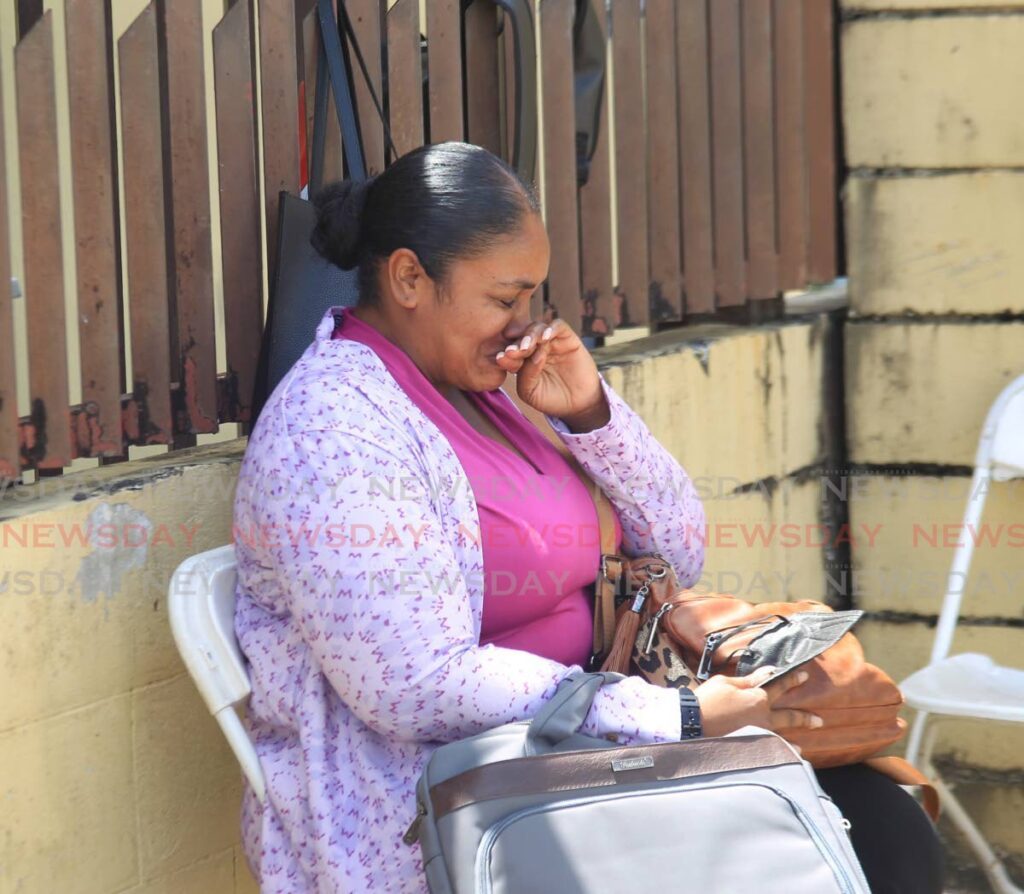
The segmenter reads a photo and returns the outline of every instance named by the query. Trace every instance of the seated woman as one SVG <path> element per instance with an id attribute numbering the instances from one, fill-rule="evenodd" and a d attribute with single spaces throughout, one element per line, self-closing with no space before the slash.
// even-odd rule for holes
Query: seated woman
<path id="1" fill-rule="evenodd" d="M 272 393 L 248 442 L 234 505 L 238 562 L 237 635 L 251 666 L 253 693 L 247 721 L 268 783 L 265 806 L 247 789 L 243 807 L 243 846 L 263 892 L 425 892 L 419 849 L 401 842 L 414 813 L 414 784 L 435 746 L 534 715 L 566 675 L 586 665 L 592 636 L 592 589 L 600 552 L 595 504 L 564 458 L 499 390 L 511 372 L 521 401 L 547 416 L 568 449 L 615 506 L 617 546 L 629 554 L 657 550 L 673 563 L 684 586 L 697 582 L 703 563 L 704 510 L 688 475 L 601 377 L 591 356 L 569 326 L 530 320 L 530 298 L 547 276 L 550 251 L 536 196 L 505 163 L 479 147 L 447 142 L 415 150 L 366 183 L 336 183 L 318 197 L 317 249 L 345 270 L 358 267 L 359 303 L 353 310 L 333 306 L 320 321 L 314 342 Z M 929 821 L 903 790 L 862 766 L 835 771 L 837 801 L 853 820 L 854 842 L 876 892 L 940 892 L 940 856 Z M 682 732 L 677 692 L 632 677 L 599 691 L 583 731 L 629 744 L 677 740 Z M 721 734 L 749 723 L 774 729 L 821 722 L 802 711 L 773 710 L 773 700 L 802 679 L 792 673 L 761 689 L 755 679 L 713 678 L 697 689 L 705 734 Z"/>

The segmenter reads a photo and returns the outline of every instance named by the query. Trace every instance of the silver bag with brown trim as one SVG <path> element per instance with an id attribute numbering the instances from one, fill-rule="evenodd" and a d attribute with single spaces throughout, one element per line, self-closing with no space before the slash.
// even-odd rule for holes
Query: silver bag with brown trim
<path id="1" fill-rule="evenodd" d="M 417 784 L 417 815 L 405 838 L 407 845 L 418 841 L 431 894 L 521 894 L 539 892 L 590 894 L 635 890 L 720 892 L 757 891 L 761 894 L 871 894 L 850 842 L 845 819 L 819 786 L 810 766 L 780 737 L 752 726 L 725 737 L 623 747 L 579 732 L 599 687 L 617 683 L 624 676 L 608 672 L 570 674 L 533 720 L 508 724 L 435 749 Z"/>

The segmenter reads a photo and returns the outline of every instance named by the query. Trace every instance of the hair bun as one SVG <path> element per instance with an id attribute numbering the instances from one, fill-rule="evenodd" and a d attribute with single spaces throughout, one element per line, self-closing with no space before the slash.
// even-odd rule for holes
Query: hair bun
<path id="1" fill-rule="evenodd" d="M 329 184 L 318 192 L 311 200 L 317 212 L 317 222 L 310 239 L 311 243 L 320 255 L 343 270 L 351 270 L 358 265 L 360 256 L 363 212 L 369 188 L 375 177 L 360 181 L 344 180 Z"/>

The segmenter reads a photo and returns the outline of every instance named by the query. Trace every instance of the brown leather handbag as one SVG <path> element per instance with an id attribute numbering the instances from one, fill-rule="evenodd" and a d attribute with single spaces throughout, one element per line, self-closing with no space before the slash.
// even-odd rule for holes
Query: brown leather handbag
<path id="1" fill-rule="evenodd" d="M 675 688 L 700 684 L 713 674 L 744 675 L 761 666 L 778 666 L 777 676 L 799 666 L 810 674 L 807 682 L 785 694 L 776 707 L 811 711 L 824 719 L 822 728 L 785 730 L 779 734 L 801 748 L 802 757 L 818 769 L 863 762 L 902 785 L 920 785 L 924 809 L 935 821 L 939 814 L 938 795 L 928 779 L 904 759 L 876 754 L 905 735 L 906 723 L 898 714 L 904 700 L 899 688 L 883 670 L 865 661 L 862 647 L 849 629 L 861 612 L 835 612 L 824 603 L 810 601 L 753 604 L 729 594 L 703 593 L 680 587 L 672 566 L 659 555 L 632 557 L 604 554 L 595 593 L 595 650 L 602 670 L 636 674 L 656 684 Z"/>
<path id="2" fill-rule="evenodd" d="M 728 594 L 698 592 L 680 587 L 671 565 L 657 555 L 633 559 L 619 559 L 619 580 L 605 582 L 602 595 L 607 605 L 607 583 L 618 589 L 624 597 L 617 610 L 616 633 L 600 669 L 644 675 L 653 682 L 683 684 L 678 668 L 682 667 L 698 686 L 713 674 L 746 675 L 760 666 L 775 665 L 780 675 L 800 665 L 811 676 L 807 682 L 785 694 L 775 706 L 810 711 L 824 719 L 822 728 L 788 730 L 782 735 L 801 748 L 804 759 L 819 769 L 862 761 L 904 736 L 907 723 L 898 715 L 904 700 L 899 688 L 883 670 L 865 661 L 861 645 L 849 630 L 860 612 L 834 613 L 828 605 L 813 601 L 753 604 Z M 674 654 L 666 661 L 666 650 Z"/>

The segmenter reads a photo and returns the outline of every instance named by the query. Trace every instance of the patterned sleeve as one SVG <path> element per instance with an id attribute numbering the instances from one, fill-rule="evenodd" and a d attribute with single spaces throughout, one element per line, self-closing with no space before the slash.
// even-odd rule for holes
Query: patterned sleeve
<path id="1" fill-rule="evenodd" d="M 449 741 L 534 715 L 565 675 L 579 669 L 519 650 L 478 644 L 469 589 L 451 531 L 461 520 L 445 519 L 430 494 L 430 476 L 420 462 L 355 434 L 332 430 L 306 430 L 278 440 L 257 486 L 263 526 L 272 534 L 262 552 L 315 659 L 337 694 L 362 722 L 381 734 L 404 740 Z M 679 740 L 680 720 L 677 694 L 629 677 L 600 691 L 583 729 L 591 735 L 614 736 L 624 744 Z"/>
<path id="2" fill-rule="evenodd" d="M 611 388 L 602 376 L 601 381 L 611 412 L 610 421 L 603 427 L 591 432 L 574 435 L 560 419 L 547 417 L 575 457 L 616 507 L 623 527 L 623 549 L 626 554 L 658 552 L 672 563 L 683 586 L 695 586 L 703 569 L 706 537 L 704 507 L 687 472 L 656 439 L 639 416 Z"/>

